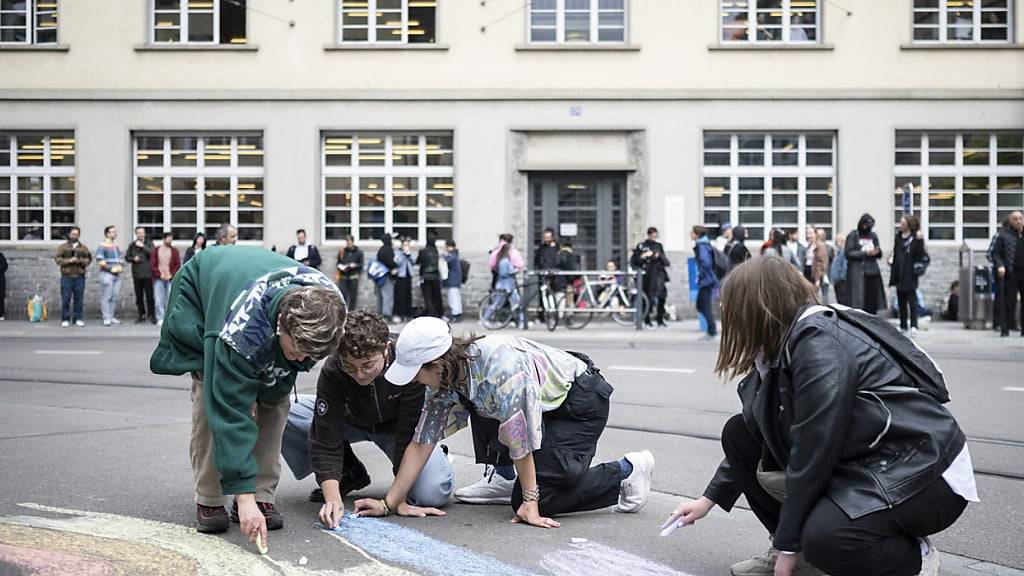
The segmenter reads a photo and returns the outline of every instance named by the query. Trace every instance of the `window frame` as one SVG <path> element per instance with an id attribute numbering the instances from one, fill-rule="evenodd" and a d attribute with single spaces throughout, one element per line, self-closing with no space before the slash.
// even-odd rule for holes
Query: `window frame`
<path id="1" fill-rule="evenodd" d="M 209 237 L 206 210 L 229 211 L 229 224 L 240 230 L 239 244 L 262 245 L 266 237 L 267 217 L 266 141 L 263 132 L 250 130 L 205 132 L 201 131 L 177 131 L 157 132 L 141 130 L 131 133 L 131 187 L 133 227 L 155 228 L 154 224 L 140 222 L 139 211 L 156 212 L 154 207 L 140 207 L 140 178 L 153 177 L 162 179 L 161 232 L 173 231 L 172 228 L 188 228 L 188 225 L 174 225 L 173 212 L 195 212 L 196 219 L 192 236 L 200 232 Z M 205 166 L 206 148 L 208 138 L 231 138 L 229 166 Z M 196 138 L 196 164 L 192 166 L 173 166 L 172 161 L 173 138 Z M 175 178 L 196 178 L 195 205 L 187 208 L 175 207 L 173 203 L 173 182 Z M 139 144 L 142 138 L 162 138 L 162 164 L 158 166 L 138 166 Z M 229 180 L 229 207 L 207 207 L 206 202 L 206 182 L 208 178 Z M 240 208 L 239 197 L 245 192 L 240 192 L 239 179 L 257 178 L 263 180 L 259 193 L 262 197 L 262 205 L 257 208 Z M 263 159 L 260 166 L 241 166 L 238 162 L 241 138 L 261 138 L 261 145 L 259 151 Z M 263 216 L 261 225 L 239 224 L 239 213 L 260 212 Z M 259 229 L 259 239 L 241 240 L 241 229 Z M 185 242 L 184 238 L 175 238 L 175 242 Z"/>
<path id="2" fill-rule="evenodd" d="M 600 40 L 600 32 L 602 28 L 613 29 L 618 27 L 600 26 L 600 17 L 602 13 L 619 13 L 620 9 L 600 9 L 600 0 L 589 0 L 590 6 L 586 11 L 590 17 L 588 36 L 588 41 L 566 41 L 565 36 L 565 19 L 566 13 L 565 0 L 552 0 L 556 3 L 553 11 L 555 15 L 555 40 L 533 40 L 533 18 L 534 8 L 533 3 L 529 2 L 524 11 L 526 16 L 526 44 L 532 46 L 576 46 L 599 45 L 603 46 L 628 45 L 630 38 L 630 0 L 622 0 L 623 6 L 621 10 L 623 19 L 621 40 Z M 570 12 L 582 12 L 582 10 L 570 10 Z M 543 12 L 550 12 L 553 10 L 543 10 Z"/>
<path id="3" fill-rule="evenodd" d="M 700 166 L 699 195 L 700 221 L 712 231 L 717 224 L 707 219 L 706 212 L 728 212 L 730 224 L 758 228 L 764 232 L 761 238 L 748 236 L 749 242 L 760 242 L 768 239 L 769 231 L 774 227 L 803 229 L 808 223 L 827 228 L 834 238 L 838 223 L 839 168 L 838 163 L 838 132 L 834 130 L 742 130 L 702 129 L 700 133 Z M 729 187 L 722 193 L 729 198 L 728 207 L 707 206 L 706 182 L 710 178 L 728 179 Z M 808 148 L 808 137 L 826 136 L 831 138 L 831 161 L 829 165 L 807 164 L 808 153 L 821 153 L 825 148 Z M 797 164 L 776 164 L 772 155 L 788 153 L 787 149 L 776 149 L 775 137 L 798 137 Z M 708 164 L 706 153 L 723 155 L 725 148 L 705 148 L 705 139 L 709 136 L 729 137 L 728 164 Z M 807 182 L 812 179 L 831 179 L 831 190 L 826 188 L 825 193 L 830 199 L 829 207 L 808 206 L 807 197 L 823 195 L 817 188 L 809 189 Z M 797 205 L 793 207 L 775 205 L 774 199 L 778 194 L 797 195 Z M 760 148 L 740 148 L 740 138 L 744 136 L 762 136 Z M 820 212 L 828 210 L 831 215 L 831 222 L 807 221 L 808 211 Z M 775 223 L 775 212 L 796 212 L 797 223 Z M 798 182 L 795 190 L 774 188 L 775 179 L 794 179 Z M 741 164 L 741 150 L 746 154 L 764 154 L 760 164 Z M 761 206 L 741 206 L 740 197 L 762 195 Z M 761 212 L 760 223 L 745 224 L 740 216 L 750 212 Z M 760 189 L 745 189 L 741 187 L 741 179 L 762 179 Z"/>
<path id="4" fill-rule="evenodd" d="M 1007 33 L 1006 39 L 983 40 L 981 36 L 983 25 L 982 20 L 983 10 L 981 0 L 975 0 L 972 9 L 972 33 L 973 39 L 969 40 L 948 39 L 950 25 L 948 21 L 949 7 L 946 0 L 936 0 L 938 4 L 935 12 L 938 18 L 938 23 L 934 26 L 918 26 L 915 21 L 915 14 L 933 12 L 933 10 L 918 8 L 913 0 L 911 4 L 910 33 L 910 40 L 913 45 L 947 45 L 952 46 L 975 45 L 992 45 L 1011 44 L 1015 43 L 1016 31 L 1015 21 L 1017 0 L 1007 0 L 1007 21 L 1006 25 Z M 932 40 L 915 38 L 915 33 L 918 28 L 938 30 L 938 39 Z M 999 10 L 986 10 L 990 12 L 1003 11 Z"/>
<path id="5" fill-rule="evenodd" d="M 213 6 L 209 9 L 197 10 L 189 10 L 189 0 L 180 0 L 178 10 L 157 10 L 156 5 L 157 0 L 148 0 L 148 18 L 147 25 L 149 45 L 154 46 L 244 46 L 249 44 L 249 17 L 245 18 L 244 38 L 242 42 L 235 42 L 233 38 L 227 42 L 221 42 L 221 0 L 206 0 Z M 212 40 L 208 41 L 196 41 L 188 39 L 189 29 L 189 13 L 213 13 Z M 179 23 L 175 26 L 167 26 L 158 28 L 156 20 L 158 13 L 171 15 L 177 14 Z M 177 29 L 179 33 L 177 41 L 157 41 L 157 30 Z M 248 3 L 241 10 L 248 10 Z"/>
<path id="6" fill-rule="evenodd" d="M 1020 178 L 1022 183 L 1021 194 L 1024 195 L 1024 164 L 999 164 L 999 151 L 1020 151 L 1024 156 L 1024 148 L 999 148 L 998 137 L 1008 135 L 1020 135 L 1024 142 L 1024 129 L 996 130 L 988 129 L 966 130 L 934 130 L 896 129 L 893 134 L 893 207 L 892 226 L 897 226 L 902 214 L 902 203 L 896 205 L 895 185 L 902 187 L 907 183 L 900 180 L 916 179 L 918 184 L 912 192 L 911 207 L 921 220 L 921 228 L 927 242 L 942 246 L 957 246 L 966 241 L 971 248 L 980 249 L 986 247 L 990 239 L 1002 225 L 998 217 L 1000 195 L 1015 192 L 1000 192 L 998 186 L 1000 178 Z M 988 233 L 982 238 L 966 238 L 965 229 L 981 229 L 976 223 L 965 222 L 965 212 L 982 212 L 976 207 L 965 207 L 965 179 L 987 178 L 988 211 Z M 987 164 L 964 164 L 964 135 L 988 135 L 989 143 L 986 151 L 989 156 Z M 950 164 L 930 164 L 931 140 L 933 136 L 954 136 L 954 162 Z M 931 179 L 954 179 L 954 205 L 950 207 L 931 207 Z M 933 212 L 954 212 L 953 224 L 940 224 L 939 228 L 953 228 L 953 239 L 932 239 L 930 234 L 931 228 L 931 216 Z M 917 164 L 897 164 L 897 153 L 919 150 L 920 158 Z M 898 139 L 919 136 L 919 148 L 897 147 Z M 944 147 L 936 149 L 944 151 L 949 149 Z M 967 150 L 978 150 L 968 146 Z"/>
<path id="7" fill-rule="evenodd" d="M 424 45 L 429 46 L 438 44 L 439 28 L 440 0 L 402 0 L 401 13 L 400 38 L 396 41 L 379 40 L 377 36 L 378 26 L 370 24 L 370 13 L 380 12 L 376 7 L 378 0 L 363 0 L 368 6 L 345 10 L 344 4 L 345 0 L 336 0 L 334 4 L 335 8 L 335 39 L 336 45 L 345 46 L 354 46 L 374 45 L 391 46 Z M 432 6 L 418 6 L 424 3 L 433 3 L 434 13 L 434 42 L 410 42 L 409 26 L 410 18 L 409 9 L 419 7 L 428 8 Z M 344 15 L 348 12 L 367 12 L 367 26 L 346 26 L 344 22 Z M 366 29 L 367 40 L 344 40 L 344 30 L 349 29 Z"/>
<path id="8" fill-rule="evenodd" d="M 425 241 L 429 229 L 448 229 L 450 239 L 455 235 L 455 197 L 458 191 L 455 167 L 456 151 L 453 130 L 321 130 L 320 137 L 320 237 L 324 245 L 341 246 L 345 238 L 329 238 L 328 229 L 346 229 L 355 239 L 357 244 L 366 244 L 378 241 L 380 237 L 364 237 L 361 229 L 382 228 L 384 233 L 396 236 L 394 193 L 394 181 L 398 178 L 417 178 L 416 225 L 418 243 Z M 392 166 L 395 136 L 404 137 L 417 136 L 418 160 L 415 166 Z M 359 137 L 377 137 L 383 137 L 384 164 L 361 166 L 356 161 L 360 153 Z M 427 137 L 451 137 L 453 146 L 447 151 L 453 160 L 450 165 L 430 165 L 425 161 L 428 155 Z M 362 207 L 360 195 L 366 193 L 360 186 L 359 178 L 378 178 L 384 180 L 384 204 L 380 207 Z M 352 197 L 348 206 L 328 208 L 328 178 L 349 178 L 347 193 Z M 347 140 L 352 161 L 348 166 L 327 165 L 328 139 Z M 440 194 L 452 197 L 451 208 L 428 208 L 427 203 L 429 194 Z M 382 210 L 385 218 L 382 223 L 362 222 L 358 214 Z M 451 213 L 451 223 L 430 224 L 427 217 L 430 212 Z M 449 179 L 452 183 L 431 193 L 427 186 L 429 180 L 434 178 Z M 343 216 L 347 213 L 347 220 L 328 224 L 328 212 L 337 212 Z M 340 190 L 332 189 L 331 194 L 345 194 Z M 398 229 L 413 227 L 398 223 Z"/>
<path id="9" fill-rule="evenodd" d="M 55 209 L 52 203 L 52 193 L 68 193 L 64 190 L 53 191 L 52 178 L 69 178 L 75 184 L 71 191 L 74 196 L 74 204 L 70 209 L 66 207 L 58 207 L 55 211 L 72 213 L 72 222 L 57 225 L 72 228 L 77 220 L 79 195 L 77 187 L 77 140 L 74 130 L 13 130 L 0 132 L 2 136 L 10 138 L 9 150 L 11 166 L 0 166 L 0 179 L 8 179 L 9 188 L 3 192 L 9 195 L 9 206 L 0 209 L 10 214 L 10 223 L 0 225 L 9 228 L 10 238 L 0 243 L 31 245 L 64 240 L 53 236 L 53 213 Z M 43 204 L 39 207 L 25 207 L 24 211 L 43 211 L 43 220 L 38 224 L 43 231 L 42 238 L 26 240 L 20 238 L 18 213 L 21 209 L 18 204 L 20 178 L 42 178 L 43 188 L 38 191 L 24 191 L 25 194 L 43 194 Z M 16 166 L 19 153 L 19 146 L 17 141 L 20 136 L 29 136 L 43 139 L 41 151 L 43 166 Z M 69 166 L 52 166 L 53 157 L 56 153 L 53 148 L 55 144 L 63 146 L 71 145 L 70 150 L 60 150 L 60 155 L 76 157 L 74 163 Z"/>
<path id="10" fill-rule="evenodd" d="M 815 39 L 811 40 L 792 40 L 792 2 L 805 0 L 782 0 L 781 14 L 782 22 L 780 27 L 783 37 L 779 40 L 760 40 L 757 36 L 757 14 L 769 9 L 759 7 L 758 3 L 762 0 L 745 0 L 747 4 L 747 39 L 743 40 L 723 39 L 724 24 L 722 17 L 726 8 L 723 4 L 727 2 L 733 2 L 737 0 L 718 0 L 716 15 L 716 25 L 717 43 L 730 46 L 758 45 L 775 46 L 781 45 L 812 46 L 824 44 L 823 31 L 824 0 L 815 0 Z M 805 28 L 808 26 L 799 26 L 796 28 Z"/>
<path id="11" fill-rule="evenodd" d="M 25 27 L 4 26 L 5 29 L 14 29 L 23 28 L 25 32 L 25 41 L 0 41 L 0 46 L 29 46 L 33 45 L 46 46 L 55 46 L 59 44 L 60 36 L 60 0 L 25 0 L 25 10 L 5 10 L 2 14 L 25 13 Z M 42 30 L 54 29 L 54 39 L 50 41 L 40 41 L 38 37 L 41 30 L 39 23 L 39 16 L 50 15 L 54 20 L 55 26 L 42 28 Z M 45 3 L 45 9 L 39 8 Z"/>

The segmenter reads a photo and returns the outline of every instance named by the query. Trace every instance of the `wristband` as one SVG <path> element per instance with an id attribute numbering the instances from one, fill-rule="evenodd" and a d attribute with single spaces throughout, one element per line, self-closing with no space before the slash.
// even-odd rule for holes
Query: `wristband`
<path id="1" fill-rule="evenodd" d="M 540 491 L 539 487 L 534 487 L 536 488 L 528 489 L 524 488 L 522 491 L 522 498 L 524 503 L 529 502 L 538 502 L 540 498 Z"/>
<path id="2" fill-rule="evenodd" d="M 388 505 L 386 501 L 386 498 L 382 498 L 380 502 L 384 510 L 384 516 L 388 516 L 390 515 L 392 511 L 390 507 Z"/>

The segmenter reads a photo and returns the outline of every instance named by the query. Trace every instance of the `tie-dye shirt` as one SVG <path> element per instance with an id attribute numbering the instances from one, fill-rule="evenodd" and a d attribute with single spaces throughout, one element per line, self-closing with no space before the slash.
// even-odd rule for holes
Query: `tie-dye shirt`
<path id="1" fill-rule="evenodd" d="M 495 335 L 485 337 L 475 343 L 475 359 L 471 361 L 469 379 L 446 391 L 428 391 L 414 439 L 418 443 L 434 443 L 468 426 L 469 414 L 459 401 L 458 393 L 463 394 L 474 406 L 479 415 L 499 421 L 498 439 L 507 448 L 513 461 L 520 459 L 541 448 L 542 434 L 542 413 L 561 407 L 576 377 L 586 371 L 586 364 L 571 354 L 520 337 Z"/>

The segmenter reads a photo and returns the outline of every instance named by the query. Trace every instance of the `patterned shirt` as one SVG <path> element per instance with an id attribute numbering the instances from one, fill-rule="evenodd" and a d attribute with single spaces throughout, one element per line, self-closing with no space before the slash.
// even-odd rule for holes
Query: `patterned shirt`
<path id="1" fill-rule="evenodd" d="M 451 390 L 428 391 L 414 439 L 418 443 L 433 444 L 467 426 L 469 414 L 459 401 L 459 392 L 472 403 L 479 415 L 499 421 L 498 440 L 507 447 L 513 460 L 518 460 L 541 448 L 542 434 L 542 413 L 558 408 L 563 403 L 576 377 L 586 372 L 586 364 L 571 354 L 519 337 L 494 335 L 485 337 L 474 344 L 475 359 L 471 361 L 468 382 L 459 383 Z"/>

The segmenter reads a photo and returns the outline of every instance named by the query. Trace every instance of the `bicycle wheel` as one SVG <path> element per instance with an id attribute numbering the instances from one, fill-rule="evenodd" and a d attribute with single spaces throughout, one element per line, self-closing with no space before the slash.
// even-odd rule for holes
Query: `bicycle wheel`
<path id="1" fill-rule="evenodd" d="M 559 310 L 560 322 L 568 328 L 572 330 L 578 330 L 583 328 L 589 324 L 595 314 L 592 311 L 594 305 L 585 293 L 578 296 L 574 306 L 570 310 L 564 298 L 559 303 Z"/>
<path id="2" fill-rule="evenodd" d="M 649 300 L 645 294 L 639 291 L 632 295 L 632 302 L 626 301 L 626 293 L 620 291 L 613 300 L 613 305 L 630 310 L 619 313 L 613 313 L 612 316 L 613 321 L 620 325 L 627 326 L 634 326 L 636 322 L 635 313 L 632 309 L 639 306 L 639 314 L 643 319 L 648 314 L 650 305 Z"/>
<path id="3" fill-rule="evenodd" d="M 545 324 L 549 331 L 555 331 L 559 323 L 561 311 L 564 300 L 564 296 L 547 293 L 544 300 L 544 305 L 547 311 L 544 315 Z"/>
<path id="4" fill-rule="evenodd" d="M 508 294 L 502 291 L 493 291 L 480 302 L 479 307 L 479 316 L 481 325 L 490 330 L 499 330 L 506 327 L 512 321 L 513 313 Z"/>

